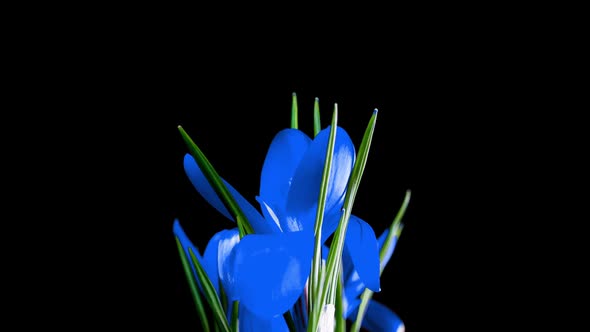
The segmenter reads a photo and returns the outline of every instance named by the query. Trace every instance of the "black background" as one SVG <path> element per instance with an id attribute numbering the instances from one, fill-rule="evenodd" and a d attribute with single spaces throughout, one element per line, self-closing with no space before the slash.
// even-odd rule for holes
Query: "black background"
<path id="1" fill-rule="evenodd" d="M 40 152 L 31 164 L 43 161 L 44 168 L 30 172 L 38 183 L 39 202 L 54 202 L 44 211 L 56 212 L 58 222 L 37 222 L 40 238 L 50 243 L 45 256 L 51 261 L 42 269 L 46 280 L 40 288 L 69 305 L 50 317 L 61 323 L 73 315 L 89 327 L 118 325 L 123 328 L 198 329 L 198 322 L 177 254 L 171 228 L 174 218 L 179 218 L 192 240 L 202 250 L 213 233 L 233 225 L 208 205 L 191 186 L 181 165 L 186 149 L 176 127 L 181 124 L 208 157 L 219 173 L 252 202 L 258 190 L 260 171 L 268 145 L 277 131 L 289 126 L 292 92 L 298 93 L 300 129 L 311 135 L 314 97 L 319 97 L 323 125 L 328 123 L 334 103 L 339 103 L 339 121 L 357 147 L 374 108 L 380 109 L 372 148 L 353 212 L 372 225 L 379 235 L 392 220 L 408 188 L 413 193 L 402 236 L 382 279 L 382 292 L 374 296 L 400 315 L 409 331 L 429 331 L 442 328 L 473 330 L 500 325 L 496 317 L 522 317 L 522 298 L 535 299 L 541 296 L 531 284 L 528 268 L 538 261 L 533 226 L 541 222 L 531 215 L 539 210 L 536 192 L 550 184 L 540 168 L 559 126 L 554 112 L 539 111 L 553 108 L 558 98 L 547 86 L 552 70 L 543 66 L 543 46 L 528 29 L 502 30 L 502 24 L 478 24 L 478 15 L 466 20 L 430 20 L 416 13 L 413 21 L 380 20 L 360 31 L 353 21 L 306 35 L 294 21 L 284 18 L 291 28 L 273 35 L 271 26 L 252 24 L 248 29 L 232 28 L 225 30 L 190 19 L 175 19 L 166 15 L 99 20 L 87 30 L 75 31 L 76 24 L 56 30 L 34 32 L 38 46 L 24 58 L 32 74 L 23 79 L 41 93 L 25 98 L 24 118 L 38 126 L 41 139 L 27 145 Z M 521 319 L 526 327 L 536 319 Z M 40 209 L 26 209 L 22 214 L 35 213 Z M 30 114 L 33 102 L 38 113 Z"/>

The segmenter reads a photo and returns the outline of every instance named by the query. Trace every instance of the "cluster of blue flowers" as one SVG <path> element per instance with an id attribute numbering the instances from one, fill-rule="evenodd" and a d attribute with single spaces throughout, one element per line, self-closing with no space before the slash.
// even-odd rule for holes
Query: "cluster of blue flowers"
<path id="1" fill-rule="evenodd" d="M 221 180 L 251 227 L 251 232 L 241 233 L 239 227 L 221 230 L 210 239 L 202 255 L 183 230 L 178 219 L 174 221 L 173 232 L 184 254 L 197 285 L 197 293 L 204 294 L 205 282 L 199 278 L 199 267 L 204 270 L 224 310 L 224 318 L 229 322 L 234 321 L 239 332 L 260 331 L 308 331 L 308 307 L 309 281 L 314 254 L 315 227 L 323 176 L 332 129 L 329 125 L 311 138 L 299 129 L 289 128 L 279 131 L 270 144 L 261 172 L 259 195 L 255 198 L 258 208 L 254 206 L 226 181 Z M 378 238 L 369 224 L 358 217 L 350 214 L 341 259 L 341 301 L 339 315 L 353 322 L 357 318 L 363 294 L 367 289 L 373 292 L 380 292 L 380 274 L 391 256 L 399 235 L 399 228 L 391 235 L 392 240 L 383 248 L 391 229 L 386 229 Z M 323 223 L 321 229 L 321 255 L 325 264 L 330 248 L 326 243 L 335 232 L 343 215 L 346 192 L 357 157 L 354 144 L 345 130 L 336 126 L 323 211 Z M 229 220 L 238 221 L 198 161 L 192 153 L 184 155 L 184 168 L 189 179 L 201 196 Z M 403 331 L 404 325 L 398 316 L 384 305 L 369 299 L 366 305 L 361 325 L 369 331 Z M 318 325 L 318 330 L 326 328 Z"/>

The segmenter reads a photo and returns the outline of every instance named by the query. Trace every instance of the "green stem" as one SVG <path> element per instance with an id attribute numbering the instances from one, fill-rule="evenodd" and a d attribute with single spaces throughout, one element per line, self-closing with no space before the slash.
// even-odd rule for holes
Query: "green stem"
<path id="1" fill-rule="evenodd" d="M 239 327 L 238 326 L 238 321 L 239 305 L 239 301 L 233 301 L 232 316 L 231 323 L 231 327 L 233 332 L 238 332 Z"/>

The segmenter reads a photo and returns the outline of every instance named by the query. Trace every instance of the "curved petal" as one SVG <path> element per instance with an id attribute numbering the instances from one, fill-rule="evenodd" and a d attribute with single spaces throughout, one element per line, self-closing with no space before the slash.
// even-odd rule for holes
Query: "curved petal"
<path id="1" fill-rule="evenodd" d="M 250 311 L 244 305 L 240 304 L 239 309 L 239 332 L 257 332 L 261 331 L 274 332 L 289 332 L 289 330 L 285 320 L 282 316 L 272 317 L 274 318 L 266 319 L 260 318 Z"/>
<path id="2" fill-rule="evenodd" d="M 280 221 L 281 217 L 279 216 L 277 208 L 273 208 L 265 201 L 259 196 L 257 196 L 256 199 L 260 205 L 264 217 L 267 222 L 270 221 L 274 222 L 278 229 L 278 230 L 282 232 Z"/>
<path id="3" fill-rule="evenodd" d="M 221 200 L 200 169 L 194 158 L 188 153 L 186 153 L 183 161 L 185 172 L 195 188 L 205 200 L 227 218 L 234 221 L 234 219 Z"/>
<path id="4" fill-rule="evenodd" d="M 362 322 L 362 326 L 371 332 L 405 332 L 405 327 L 403 321 L 399 317 L 399 316 L 382 304 L 371 299 L 368 306 L 367 311 Z M 351 317 L 356 317 L 358 310 L 355 310 Z"/>
<path id="5" fill-rule="evenodd" d="M 173 225 L 173 233 L 179 240 L 181 245 L 184 250 L 187 257 L 193 273 L 200 287 L 200 283 L 197 278 L 196 269 L 193 263 L 189 251 L 189 247 L 193 253 L 205 270 L 209 278 L 217 280 L 216 274 L 211 275 L 207 264 L 201 256 L 199 251 L 197 247 L 192 243 L 182 228 L 178 219 L 175 219 Z"/>
<path id="6" fill-rule="evenodd" d="M 376 292 L 380 292 L 380 265 L 378 243 L 374 232 L 371 226 L 361 219 L 351 214 L 345 240 L 345 248 L 350 256 L 352 263 L 362 282 L 372 291 Z"/>
<path id="7" fill-rule="evenodd" d="M 354 319 L 354 315 L 353 317 L 349 316 L 356 310 L 357 310 L 360 304 L 361 300 L 358 296 L 358 295 L 354 297 L 350 297 L 346 295 L 342 297 L 343 301 L 343 316 L 346 320 L 350 317 Z"/>
<path id="8" fill-rule="evenodd" d="M 224 230 L 215 234 L 209 241 L 206 247 L 203 255 L 203 259 L 205 263 L 204 268 L 218 295 L 219 293 L 219 284 L 218 261 L 218 249 L 219 241 L 222 239 Z"/>
<path id="9" fill-rule="evenodd" d="M 230 302 L 237 299 L 234 288 L 235 286 L 235 280 L 234 276 L 233 265 L 235 258 L 235 254 L 234 247 L 240 242 L 239 232 L 237 228 L 229 230 L 223 230 L 215 235 L 219 234 L 219 240 L 217 244 L 217 248 L 216 267 L 218 268 L 217 272 L 225 292 Z"/>
<path id="10" fill-rule="evenodd" d="M 297 215 L 290 214 L 286 214 L 283 218 L 280 218 L 281 228 L 286 232 L 291 232 L 308 231 L 314 229 L 315 220 L 316 216 L 316 209 L 310 209 L 308 210 L 299 212 Z"/>
<path id="11" fill-rule="evenodd" d="M 322 226 L 322 243 L 326 243 L 325 242 L 335 231 L 336 230 L 340 220 L 343 210 L 337 210 L 328 215 L 325 215 L 324 218 Z"/>
<path id="12" fill-rule="evenodd" d="M 224 182 L 230 192 L 235 199 L 256 234 L 269 234 L 273 233 L 280 232 L 279 227 L 273 222 L 265 220 L 255 207 L 248 201 L 236 190 L 228 183 L 224 179 Z"/>
<path id="13" fill-rule="evenodd" d="M 260 187 L 260 195 L 264 201 L 272 205 L 276 205 L 280 209 L 284 209 L 286 202 L 288 193 L 295 170 L 300 163 L 301 159 L 311 143 L 311 139 L 301 131 L 296 129 L 284 129 L 275 135 L 266 155 L 262 169 Z"/>
<path id="14" fill-rule="evenodd" d="M 315 214 L 319 193 L 329 137 L 330 125 L 317 135 L 311 144 L 303 157 L 294 173 L 291 186 L 287 198 L 286 210 L 288 215 L 297 218 L 303 214 L 309 214 L 309 209 Z M 334 209 L 341 210 L 348 181 L 355 159 L 355 148 L 350 138 L 344 129 L 338 127 L 337 129 L 331 170 L 330 174 L 325 208 L 326 214 L 330 214 Z M 304 224 L 304 228 L 311 226 Z M 307 219 L 305 223 L 310 223 Z"/>
<path id="15" fill-rule="evenodd" d="M 185 154 L 184 165 L 185 171 L 191 182 L 202 197 L 227 218 L 233 221 L 236 221 L 225 206 L 222 201 L 209 183 L 193 157 L 189 154 Z M 235 189 L 230 185 L 227 181 L 223 180 L 227 188 L 236 201 L 256 233 L 260 233 L 265 234 L 275 232 L 279 229 L 271 223 L 265 221 L 258 211 Z"/>
<path id="16" fill-rule="evenodd" d="M 343 269 L 344 291 L 344 317 L 347 319 L 354 309 L 355 311 L 360 303 L 359 297 L 365 288 L 365 286 L 358 273 L 354 268 L 351 256 L 346 249 L 343 253 Z M 398 238 L 397 236 L 393 238 L 393 243 L 389 250 L 386 254 L 384 258 L 380 263 L 380 267 L 382 270 L 388 262 L 393 252 L 393 250 Z M 389 233 L 389 229 L 385 229 L 378 239 L 379 252 L 380 252 Z"/>
<path id="17" fill-rule="evenodd" d="M 235 288 L 241 303 L 258 316 L 267 319 L 282 314 L 291 308 L 302 293 L 310 271 L 313 251 L 313 232 L 288 232 L 286 233 L 267 234 L 261 235 L 253 234 L 243 237 L 235 249 L 236 255 L 234 266 L 236 283 Z"/>
<path id="18" fill-rule="evenodd" d="M 347 250 L 343 250 L 343 267 L 344 293 L 343 299 L 345 300 L 343 308 L 343 314 L 345 318 L 349 316 L 353 310 L 356 310 L 360 303 L 360 299 L 359 297 L 366 288 L 365 284 L 361 280 L 358 273 L 354 268 L 351 257 Z"/>
<path id="19" fill-rule="evenodd" d="M 352 276 L 353 272 L 355 272 L 351 257 L 347 250 L 343 250 L 342 255 L 342 262 L 343 272 L 342 276 L 344 284 L 344 286 L 346 286 Z"/>

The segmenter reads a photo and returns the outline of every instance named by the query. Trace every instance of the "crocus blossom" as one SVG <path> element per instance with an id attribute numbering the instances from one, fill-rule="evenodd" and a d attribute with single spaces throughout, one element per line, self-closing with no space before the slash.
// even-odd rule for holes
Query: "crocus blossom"
<path id="1" fill-rule="evenodd" d="M 286 129 L 279 132 L 272 141 L 262 168 L 259 201 L 262 215 L 236 190 L 229 183 L 225 183 L 254 229 L 256 234 L 246 236 L 236 246 L 232 266 L 225 270 L 225 280 L 233 296 L 232 300 L 239 300 L 251 311 L 264 318 L 271 318 L 283 313 L 292 306 L 302 293 L 309 274 L 313 248 L 313 230 L 318 205 L 317 200 L 319 193 L 326 156 L 330 127 L 326 127 L 312 140 L 300 130 Z M 354 145 L 344 129 L 337 128 L 333 159 L 325 208 L 325 219 L 321 237 L 326 240 L 335 230 L 339 220 L 349 178 L 355 159 Z M 377 241 L 370 225 L 359 218 L 352 216 L 345 243 L 354 265 L 365 285 L 373 291 L 380 291 Z M 231 215 L 206 179 L 195 160 L 190 154 L 186 154 L 184 161 L 185 172 L 198 192 L 223 215 L 232 220 Z M 263 266 L 267 268 L 263 283 L 257 275 Z M 233 269 L 233 278 L 227 277 Z"/>
<path id="2" fill-rule="evenodd" d="M 312 139 L 298 129 L 283 129 L 275 135 L 267 152 L 261 172 L 259 194 L 252 198 L 259 204 L 257 209 L 227 181 L 222 181 L 253 230 L 253 234 L 240 235 L 238 228 L 224 229 L 214 235 L 206 245 L 203 255 L 191 241 L 177 219 L 173 225 L 173 231 L 185 256 L 191 251 L 209 279 L 219 299 L 227 306 L 223 308 L 228 321 L 233 320 L 241 332 L 306 330 L 307 312 L 307 288 L 314 248 L 316 216 L 331 129 L 329 125 Z M 361 293 L 366 289 L 376 292 L 380 291 L 380 271 L 391 257 L 397 236 L 381 261 L 379 255 L 389 231 L 388 229 L 377 239 L 371 226 L 356 215 L 349 215 L 342 254 L 343 318 L 354 319 L 359 309 Z M 335 231 L 341 219 L 349 180 L 355 163 L 355 147 L 344 129 L 335 126 L 335 138 L 326 192 L 320 242 L 324 243 Z M 189 179 L 199 194 L 226 218 L 235 222 L 234 217 L 220 198 L 192 155 L 187 153 L 184 158 L 184 169 Z M 377 302 L 370 300 L 362 327 L 370 331 L 404 331 L 403 322 L 394 312 Z M 325 332 L 334 330 L 334 304 L 324 304 L 317 322 L 317 331 Z M 190 271 L 196 275 L 195 263 L 189 260 Z M 329 248 L 323 243 L 322 256 L 327 257 Z M 226 304 L 234 304 L 239 316 L 233 317 L 235 309 Z M 198 282 L 199 288 L 203 289 L 203 284 Z"/>

